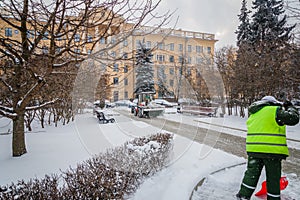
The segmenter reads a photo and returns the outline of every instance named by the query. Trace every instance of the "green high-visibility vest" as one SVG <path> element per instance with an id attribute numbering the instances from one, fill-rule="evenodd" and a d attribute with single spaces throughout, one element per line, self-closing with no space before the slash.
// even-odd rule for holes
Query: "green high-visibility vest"
<path id="1" fill-rule="evenodd" d="M 247 121 L 248 134 L 246 140 L 246 152 L 267 153 L 289 155 L 286 139 L 286 126 L 279 126 L 276 121 L 276 112 L 279 106 L 266 106 L 254 114 L 251 114 Z"/>

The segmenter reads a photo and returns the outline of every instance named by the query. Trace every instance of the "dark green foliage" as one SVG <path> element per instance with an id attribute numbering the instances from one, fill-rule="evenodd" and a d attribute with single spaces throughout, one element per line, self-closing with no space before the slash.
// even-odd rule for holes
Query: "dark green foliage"
<path id="1" fill-rule="evenodd" d="M 136 68 L 135 70 L 136 74 L 136 78 L 135 93 L 148 92 L 150 92 L 155 93 L 154 82 L 154 72 L 152 64 L 152 60 L 151 62 L 153 56 L 150 48 L 147 48 L 144 43 L 140 43 L 140 48 L 137 49 L 136 56 Z"/>
<path id="2" fill-rule="evenodd" d="M 243 43 L 247 43 L 249 39 L 250 31 L 250 27 L 249 14 L 251 13 L 247 8 L 247 2 L 248 1 L 244 0 L 242 2 L 241 12 L 238 16 L 239 18 L 240 24 L 238 27 L 237 31 L 235 32 L 237 35 L 237 46 L 240 47 Z"/>
<path id="3" fill-rule="evenodd" d="M 282 91 L 289 93 L 294 93 L 290 87 L 292 83 L 289 77 L 293 77 L 294 68 L 291 61 L 292 60 L 293 50 L 290 38 L 294 25 L 290 26 L 287 23 L 287 19 L 284 13 L 283 0 L 254 0 L 252 3 L 253 13 L 250 19 L 248 19 L 249 12 L 246 7 L 246 1 L 243 0 L 241 12 L 239 19 L 241 23 L 237 31 L 238 47 L 234 70 L 234 83 L 231 88 L 237 95 L 236 98 L 240 98 L 241 101 L 249 104 L 265 95 L 271 95 L 276 96 Z"/>

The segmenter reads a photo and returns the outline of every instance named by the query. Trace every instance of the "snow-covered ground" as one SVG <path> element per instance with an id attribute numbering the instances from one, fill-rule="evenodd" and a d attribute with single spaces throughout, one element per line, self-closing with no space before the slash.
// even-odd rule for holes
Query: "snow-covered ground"
<path id="1" fill-rule="evenodd" d="M 189 124 L 200 127 L 215 130 L 229 134 L 238 136 L 242 137 L 246 137 L 246 122 L 247 118 L 244 118 L 236 116 L 232 116 L 225 115 L 225 117 L 224 118 L 216 117 L 199 117 L 190 115 L 174 114 L 171 109 L 171 111 L 168 111 L 173 114 L 163 114 L 165 115 L 160 117 L 162 118 L 187 124 Z M 287 126 L 287 130 L 288 146 L 292 148 L 299 149 L 300 149 L 300 123 L 299 123 L 295 126 Z"/>
<path id="2" fill-rule="evenodd" d="M 66 170 L 70 166 L 75 167 L 77 163 L 81 162 L 98 153 L 103 152 L 108 148 L 120 145 L 127 141 L 137 137 L 163 131 L 161 128 L 152 126 L 146 123 L 114 113 L 112 110 L 108 110 L 117 121 L 113 124 L 99 124 L 96 117 L 89 113 L 77 116 L 75 121 L 67 125 L 56 128 L 52 126 L 41 129 L 37 124 L 34 131 L 26 134 L 26 142 L 28 153 L 18 158 L 11 157 L 11 135 L 1 134 L 7 132 L 11 125 L 8 120 L 0 117 L 0 185 L 4 185 L 22 179 L 27 180 L 31 178 L 42 177 L 46 174 L 59 173 Z M 206 178 L 203 185 L 197 191 L 193 193 L 192 199 L 207 199 L 216 200 L 221 198 L 224 200 L 234 199 L 234 195 L 238 190 L 246 165 L 244 164 L 231 168 L 229 167 L 246 162 L 244 159 L 190 140 L 175 134 L 173 155 L 170 163 L 167 167 L 144 182 L 130 200 L 145 200 L 149 199 L 168 200 L 177 200 L 189 199 L 192 192 L 195 186 L 201 179 Z M 190 116 L 174 114 L 166 114 L 160 118 L 165 119 L 179 121 L 197 126 L 207 127 L 238 135 L 245 137 L 245 119 L 232 116 L 226 116 L 223 118 L 201 118 L 194 116 Z M 300 181 L 296 174 L 285 174 L 288 178 L 290 183 L 287 189 L 282 192 L 283 199 L 296 199 L 300 196 L 299 187 Z M 288 129 L 288 137 L 300 140 L 299 125 Z M 231 127 L 235 129 L 223 128 L 220 125 Z M 206 123 L 208 122 L 218 126 L 213 126 Z M 221 169 L 225 169 L 217 173 L 213 173 Z"/>

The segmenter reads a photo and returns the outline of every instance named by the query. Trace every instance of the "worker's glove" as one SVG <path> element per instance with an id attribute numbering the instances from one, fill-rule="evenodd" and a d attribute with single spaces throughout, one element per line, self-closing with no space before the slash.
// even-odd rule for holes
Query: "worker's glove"
<path id="1" fill-rule="evenodd" d="M 289 101 L 285 101 L 283 104 L 283 106 L 285 109 L 286 110 L 290 107 L 294 105 Z"/>

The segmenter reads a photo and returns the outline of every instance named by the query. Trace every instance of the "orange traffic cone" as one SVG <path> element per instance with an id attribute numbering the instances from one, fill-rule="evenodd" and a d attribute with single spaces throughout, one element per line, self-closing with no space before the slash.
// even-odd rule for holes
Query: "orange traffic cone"
<path id="1" fill-rule="evenodd" d="M 267 193 L 266 181 L 263 181 L 262 183 L 262 187 L 260 191 L 259 191 L 254 195 L 257 196 L 266 195 Z M 280 180 L 280 190 L 284 190 L 287 186 L 288 185 L 288 181 L 286 177 L 281 177 Z"/>

